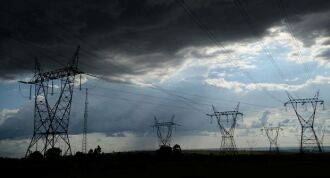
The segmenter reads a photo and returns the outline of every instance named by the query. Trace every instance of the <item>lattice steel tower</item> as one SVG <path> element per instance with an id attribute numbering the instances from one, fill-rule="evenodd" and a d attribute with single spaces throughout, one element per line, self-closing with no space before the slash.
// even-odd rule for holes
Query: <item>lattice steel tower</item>
<path id="1" fill-rule="evenodd" d="M 170 120 L 171 121 L 165 122 L 159 122 L 156 117 L 155 115 L 154 118 L 155 123 L 152 127 L 157 129 L 157 135 L 159 142 L 159 146 L 170 146 L 171 142 L 173 127 L 175 126 L 179 126 L 178 124 L 174 123 L 174 119 L 175 115 L 174 114 Z M 163 134 L 164 132 L 165 134 L 165 135 Z"/>
<path id="2" fill-rule="evenodd" d="M 220 151 L 227 152 L 233 152 L 237 150 L 234 138 L 234 133 L 238 117 L 243 116 L 243 113 L 239 112 L 239 104 L 238 104 L 235 109 L 234 111 L 230 111 L 218 112 L 212 104 L 213 112 L 213 114 L 208 114 L 206 115 L 211 117 L 211 120 L 214 116 L 217 120 L 218 126 L 220 130 L 222 136 L 221 143 Z"/>
<path id="3" fill-rule="evenodd" d="M 86 155 L 87 151 L 87 127 L 88 111 L 88 88 L 86 88 L 85 104 L 84 117 L 83 132 L 82 148 L 82 153 L 85 153 Z"/>
<path id="4" fill-rule="evenodd" d="M 63 148 L 62 153 L 65 155 L 71 155 L 72 153 L 68 133 L 69 122 L 71 107 L 73 92 L 74 88 L 75 76 L 84 73 L 78 70 L 79 48 L 78 47 L 73 57 L 65 67 L 55 70 L 47 72 L 42 72 L 39 62 L 36 60 L 34 77 L 29 82 L 19 81 L 22 83 L 33 85 L 35 89 L 34 98 L 35 105 L 34 110 L 34 132 L 26 153 L 26 156 L 32 153 L 34 148 L 44 154 L 45 154 L 48 149 L 53 148 L 61 144 Z M 51 97 L 53 94 L 54 82 L 58 82 L 59 93 L 55 96 Z M 38 145 L 43 147 L 39 150 L 38 149 Z M 51 88 L 51 92 L 49 92 L 49 88 Z"/>
<path id="5" fill-rule="evenodd" d="M 284 130 L 279 126 L 277 127 L 265 127 L 264 125 L 264 128 L 260 130 L 263 131 L 264 131 L 269 141 L 270 146 L 269 147 L 269 151 L 272 152 L 279 152 L 278 139 L 280 131 Z"/>
<path id="6" fill-rule="evenodd" d="M 288 92 L 287 94 L 289 99 L 290 100 L 286 102 L 285 101 L 284 106 L 291 104 L 299 121 L 301 126 L 300 147 L 300 152 L 322 152 L 322 148 L 319 140 L 315 132 L 314 127 L 314 123 L 316 111 L 318 104 L 323 106 L 324 108 L 324 101 L 319 99 L 319 91 L 318 91 L 313 98 L 305 99 L 294 99 Z M 298 111 L 299 107 L 300 106 L 304 106 L 308 107 L 309 104 L 312 108 L 312 112 L 306 117 L 302 116 L 300 112 Z"/>

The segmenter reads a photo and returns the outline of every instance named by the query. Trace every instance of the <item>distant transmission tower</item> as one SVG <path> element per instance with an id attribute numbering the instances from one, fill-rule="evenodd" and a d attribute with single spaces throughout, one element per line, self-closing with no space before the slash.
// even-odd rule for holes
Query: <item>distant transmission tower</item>
<path id="1" fill-rule="evenodd" d="M 302 129 L 301 128 L 300 143 L 300 152 L 322 152 L 322 148 L 319 140 L 315 132 L 314 127 L 314 123 L 316 111 L 318 104 L 323 105 L 324 108 L 324 101 L 319 99 L 319 91 L 318 91 L 313 98 L 305 99 L 294 99 L 288 92 L 287 94 L 289 99 L 290 100 L 286 102 L 285 101 L 284 106 L 291 104 L 301 125 Z M 312 107 L 312 112 L 309 116 L 305 117 L 304 117 L 300 114 L 298 110 L 299 106 L 306 106 L 306 110 L 309 103 Z"/>
<path id="2" fill-rule="evenodd" d="M 65 155 L 72 154 L 71 146 L 69 141 L 68 130 L 72 99 L 74 86 L 75 76 L 84 73 L 78 70 L 78 63 L 79 45 L 73 57 L 73 58 L 67 65 L 67 66 L 59 69 L 47 72 L 42 72 L 39 62 L 36 60 L 34 77 L 29 82 L 19 81 L 22 83 L 34 85 L 35 89 L 34 102 L 35 100 L 34 117 L 34 132 L 26 153 L 26 157 L 33 152 L 32 148 L 37 145 L 43 145 L 40 151 L 44 154 L 48 149 L 53 148 L 62 141 L 64 142 L 64 146 L 62 145 L 64 149 L 63 154 Z M 54 82 L 59 82 L 58 84 L 59 92 L 58 97 L 52 97 L 49 95 L 53 95 Z M 48 91 L 51 86 L 51 93 Z"/>
<path id="3" fill-rule="evenodd" d="M 264 128 L 260 130 L 263 131 L 267 134 L 266 135 L 268 138 L 270 144 L 269 149 L 270 152 L 279 152 L 278 141 L 278 137 L 281 130 L 283 130 L 280 126 L 276 127 L 265 127 L 264 125 Z"/>
<path id="4" fill-rule="evenodd" d="M 155 115 L 154 117 L 155 123 L 152 127 L 156 128 L 157 130 L 157 135 L 159 142 L 159 146 L 170 146 L 172 135 L 172 133 L 173 127 L 178 125 L 179 126 L 178 124 L 174 123 L 174 119 L 175 115 L 174 114 L 170 120 L 171 121 L 165 122 L 158 122 L 158 121 Z M 164 134 L 165 132 L 165 136 Z"/>
<path id="5" fill-rule="evenodd" d="M 239 116 L 243 117 L 243 113 L 242 113 L 238 111 L 239 107 L 239 102 L 234 111 L 228 111 L 220 112 L 216 111 L 215 107 L 212 105 L 213 110 L 213 114 L 206 114 L 211 117 L 211 118 L 216 117 L 218 125 L 219 128 L 222 136 L 221 145 L 220 151 L 227 152 L 235 152 L 237 148 L 234 139 L 234 133 L 236 125 L 237 120 Z"/>
<path id="6" fill-rule="evenodd" d="M 248 148 L 249 151 L 252 152 L 256 146 L 257 143 L 255 139 L 247 139 L 246 141 Z"/>
<path id="7" fill-rule="evenodd" d="M 88 88 L 86 88 L 85 106 L 84 117 L 83 132 L 82 148 L 82 153 L 85 153 L 86 155 L 87 151 L 87 127 L 88 111 Z"/>
<path id="8" fill-rule="evenodd" d="M 326 131 L 324 127 L 321 131 L 320 136 L 321 134 L 320 138 L 321 136 L 319 143 L 320 141 L 320 144 L 323 150 L 324 148 L 324 139 L 325 133 Z"/>

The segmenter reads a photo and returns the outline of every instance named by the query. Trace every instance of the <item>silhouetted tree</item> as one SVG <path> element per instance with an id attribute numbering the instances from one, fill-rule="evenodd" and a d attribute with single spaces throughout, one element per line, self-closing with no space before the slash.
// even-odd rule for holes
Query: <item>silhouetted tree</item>
<path id="1" fill-rule="evenodd" d="M 42 152 L 36 151 L 32 153 L 28 156 L 29 159 L 36 160 L 42 160 L 43 159 L 43 155 L 40 153 Z"/>
<path id="2" fill-rule="evenodd" d="M 78 158 L 82 158 L 84 155 L 84 153 L 79 151 L 77 153 L 76 151 L 75 157 Z"/>
<path id="3" fill-rule="evenodd" d="M 172 152 L 172 147 L 165 145 L 164 145 L 160 146 L 160 147 L 157 151 L 158 154 L 163 155 L 170 155 Z"/>
<path id="4" fill-rule="evenodd" d="M 180 145 L 176 144 L 173 146 L 173 153 L 176 155 L 180 155 L 182 151 L 181 152 L 181 148 Z"/>
<path id="5" fill-rule="evenodd" d="M 93 149 L 91 149 L 88 151 L 88 155 L 92 155 L 93 153 Z"/>
<path id="6" fill-rule="evenodd" d="M 101 148 L 98 144 L 97 148 L 94 149 L 94 154 L 97 155 L 101 154 Z"/>
<path id="7" fill-rule="evenodd" d="M 52 159 L 56 159 L 61 157 L 61 152 L 63 151 L 59 148 L 53 147 L 55 148 L 51 148 L 46 151 L 45 157 L 48 158 Z"/>

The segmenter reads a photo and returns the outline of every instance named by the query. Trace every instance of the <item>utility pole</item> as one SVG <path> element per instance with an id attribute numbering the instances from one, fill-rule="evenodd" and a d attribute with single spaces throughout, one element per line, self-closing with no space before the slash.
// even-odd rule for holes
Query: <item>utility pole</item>
<path id="1" fill-rule="evenodd" d="M 211 120 L 214 116 L 217 120 L 218 126 L 220 130 L 222 136 L 221 143 L 220 151 L 227 152 L 234 152 L 237 150 L 234 138 L 234 133 L 238 117 L 243 117 L 243 113 L 242 113 L 238 111 L 239 107 L 239 102 L 234 111 L 230 111 L 218 112 L 212 104 L 213 112 L 213 114 L 208 114 L 206 115 L 211 117 Z"/>
<path id="2" fill-rule="evenodd" d="M 35 62 L 35 70 L 34 77 L 29 81 L 19 81 L 22 83 L 33 85 L 35 90 L 34 97 L 35 106 L 34 107 L 34 132 L 25 156 L 29 156 L 33 151 L 33 147 L 37 145 L 42 145 L 41 152 L 44 155 L 48 149 L 53 148 L 59 145 L 62 140 L 64 149 L 63 154 L 68 156 L 72 154 L 68 133 L 69 121 L 71 109 L 74 86 L 75 76 L 83 74 L 83 72 L 78 70 L 79 48 L 79 45 L 73 57 L 65 67 L 55 70 L 46 72 L 42 72 L 41 67 L 37 59 Z M 58 95 L 54 95 L 54 82 L 58 82 L 59 93 Z M 51 91 L 49 94 L 49 89 L 51 86 Z"/>
<path id="3" fill-rule="evenodd" d="M 181 126 L 178 124 L 174 123 L 174 119 L 175 115 L 174 114 L 170 120 L 171 121 L 165 122 L 159 122 L 156 117 L 155 115 L 154 118 L 155 123 L 152 127 L 157 129 L 157 136 L 159 141 L 159 145 L 160 147 L 165 146 L 170 146 L 172 135 L 172 131 L 174 126 Z M 164 134 L 165 132 L 165 136 Z"/>
<path id="4" fill-rule="evenodd" d="M 265 127 L 264 125 L 264 128 L 260 130 L 263 131 L 267 134 L 266 135 L 268 138 L 270 144 L 269 149 L 270 152 L 279 152 L 278 140 L 279 132 L 283 130 L 280 126 L 276 127 Z"/>
<path id="5" fill-rule="evenodd" d="M 82 153 L 86 154 L 87 152 L 87 127 L 88 111 L 88 88 L 86 88 L 85 104 L 84 116 L 83 131 L 82 149 Z"/>
<path id="6" fill-rule="evenodd" d="M 323 105 L 324 108 L 324 100 L 321 100 L 317 97 L 319 97 L 319 91 L 318 91 L 313 98 L 303 99 L 294 99 L 288 92 L 287 94 L 289 99 L 290 100 L 284 103 L 285 108 L 288 104 L 292 105 L 293 108 L 301 126 L 300 145 L 300 152 L 321 152 L 323 151 L 321 145 L 321 144 L 316 134 L 314 129 L 314 125 L 316 110 L 318 105 Z M 299 106 L 305 106 L 307 110 L 308 105 L 311 105 L 312 109 L 312 113 L 309 116 L 305 117 L 300 113 L 299 112 Z"/>

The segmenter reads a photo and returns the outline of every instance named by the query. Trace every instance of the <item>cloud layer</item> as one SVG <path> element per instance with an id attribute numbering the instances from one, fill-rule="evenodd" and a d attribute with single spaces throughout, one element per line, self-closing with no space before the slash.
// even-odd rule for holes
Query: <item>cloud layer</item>
<path id="1" fill-rule="evenodd" d="M 0 41 L 1 61 L 0 76 L 4 79 L 11 79 L 33 70 L 33 56 L 40 58 L 43 68 L 48 69 L 64 65 L 79 43 L 82 47 L 81 60 L 81 68 L 90 73 L 105 75 L 113 80 L 128 81 L 152 75 L 160 78 L 172 72 L 178 66 L 183 65 L 184 59 L 179 51 L 189 47 L 201 47 L 214 45 L 207 36 L 189 17 L 177 1 L 137 1 L 133 0 L 123 1 L 52 1 L 48 2 L 42 1 L 15 1 L 2 1 L 0 5 L 1 20 Z M 281 24 L 284 15 L 277 6 L 278 1 L 262 1 L 256 0 L 244 1 L 243 4 L 248 11 L 256 33 L 252 33 L 232 1 L 209 1 L 185 1 L 196 15 L 214 34 L 218 41 L 225 43 L 237 41 L 250 41 L 268 34 L 267 28 Z M 292 0 L 284 2 L 288 10 L 287 15 L 294 28 L 295 35 L 307 45 L 312 45 L 317 37 L 329 35 L 328 11 L 330 2 L 325 0 L 311 1 L 296 1 Z M 323 56 L 329 54 L 325 51 L 319 54 Z"/>

